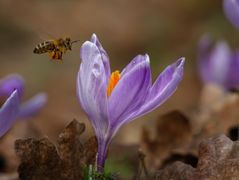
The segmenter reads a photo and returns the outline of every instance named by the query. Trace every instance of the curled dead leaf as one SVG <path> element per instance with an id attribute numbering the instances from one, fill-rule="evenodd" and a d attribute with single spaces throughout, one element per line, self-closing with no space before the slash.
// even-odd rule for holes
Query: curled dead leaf
<path id="1" fill-rule="evenodd" d="M 232 180 L 239 178 L 239 141 L 234 142 L 224 135 L 220 135 L 215 137 L 202 141 L 199 148 L 199 158 L 198 163 L 196 168 L 184 163 L 180 162 L 176 162 L 159 171 L 156 176 L 160 180 L 164 179 L 185 180 L 192 180 L 190 179 L 199 180 L 205 179 L 216 180 L 225 180 L 223 179 Z"/>
<path id="2" fill-rule="evenodd" d="M 20 158 L 20 164 L 18 170 L 20 179 L 28 180 L 32 179 L 37 180 L 43 179 L 47 180 L 53 179 L 57 179 L 61 180 L 66 179 L 78 180 L 83 178 L 83 173 L 84 169 L 87 165 L 95 163 L 95 156 L 97 149 L 97 144 L 95 136 L 91 138 L 83 144 L 80 139 L 81 134 L 85 131 L 85 125 L 74 120 L 63 130 L 63 131 L 59 136 L 57 142 L 59 143 L 56 146 L 46 138 L 41 139 L 39 140 L 31 138 L 27 139 L 20 139 L 15 142 L 15 148 L 17 156 Z"/>
<path id="3" fill-rule="evenodd" d="M 143 131 L 141 143 L 141 147 L 143 151 L 146 155 L 146 164 L 149 169 L 155 170 L 159 168 L 163 163 L 164 165 L 164 160 L 167 160 L 170 156 L 173 150 L 187 145 L 191 140 L 192 138 L 192 134 L 191 125 L 189 119 L 179 111 L 172 111 L 160 117 L 157 122 L 155 130 L 156 130 L 155 137 L 151 137 L 152 134 L 148 130 L 144 128 Z"/>

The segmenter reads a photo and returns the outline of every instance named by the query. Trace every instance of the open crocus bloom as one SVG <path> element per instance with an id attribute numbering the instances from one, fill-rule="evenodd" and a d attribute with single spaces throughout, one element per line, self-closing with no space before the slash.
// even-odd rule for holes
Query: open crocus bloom
<path id="1" fill-rule="evenodd" d="M 16 119 L 21 118 L 26 118 L 31 117 L 41 110 L 42 108 L 45 104 L 47 100 L 46 94 L 44 93 L 40 93 L 36 95 L 32 98 L 26 102 L 19 104 L 23 95 L 24 91 L 24 81 L 22 77 L 18 75 L 10 75 L 0 80 L 0 100 L 7 99 L 0 109 L 0 136 L 4 134 L 11 126 Z"/>
<path id="2" fill-rule="evenodd" d="M 235 27 L 239 29 L 239 0 L 224 0 L 223 3 L 224 11 L 226 15 L 229 20 Z"/>
<path id="3" fill-rule="evenodd" d="M 160 75 L 154 84 L 152 84 L 150 68 L 149 55 L 138 55 L 125 67 L 121 73 L 119 71 L 115 71 L 111 74 L 108 56 L 97 38 L 95 34 L 93 34 L 91 40 L 84 43 L 81 48 L 81 57 L 82 61 L 80 67 L 77 78 L 77 92 L 81 104 L 93 126 L 98 142 L 97 164 L 98 170 L 104 167 L 108 146 L 113 137 L 122 125 L 131 121 L 138 117 L 151 111 L 159 106 L 163 103 L 173 94 L 182 78 L 183 74 L 184 58 L 179 59 L 177 62 L 167 67 Z"/>
<path id="4" fill-rule="evenodd" d="M 232 52 L 230 48 L 226 42 L 225 41 L 221 41 L 215 44 L 215 46 L 212 46 L 212 41 L 209 36 L 204 35 L 201 39 L 199 43 L 198 65 L 199 69 L 199 73 L 203 82 L 206 84 L 209 83 L 215 84 L 226 89 L 237 88 L 239 85 L 239 52 L 235 51 L 236 52 Z"/>

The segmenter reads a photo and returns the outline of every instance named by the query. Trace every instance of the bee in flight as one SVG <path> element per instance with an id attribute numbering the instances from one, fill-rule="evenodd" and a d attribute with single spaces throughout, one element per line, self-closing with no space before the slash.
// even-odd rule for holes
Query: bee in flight
<path id="1" fill-rule="evenodd" d="M 48 53 L 51 59 L 54 60 L 62 60 L 62 55 L 68 51 L 68 50 L 72 50 L 72 44 L 79 41 L 80 40 L 73 41 L 68 37 L 64 38 L 66 39 L 61 38 L 53 40 L 48 40 L 41 43 L 37 45 L 36 46 L 33 51 L 33 53 L 38 54 Z"/>

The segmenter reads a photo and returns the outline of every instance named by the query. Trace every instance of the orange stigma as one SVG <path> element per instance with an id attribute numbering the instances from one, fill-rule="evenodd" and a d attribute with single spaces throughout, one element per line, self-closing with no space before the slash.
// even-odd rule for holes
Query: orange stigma
<path id="1" fill-rule="evenodd" d="M 117 84 L 120 79 L 120 71 L 115 71 L 111 74 L 107 89 L 107 96 L 109 97 L 111 94 L 113 90 Z"/>

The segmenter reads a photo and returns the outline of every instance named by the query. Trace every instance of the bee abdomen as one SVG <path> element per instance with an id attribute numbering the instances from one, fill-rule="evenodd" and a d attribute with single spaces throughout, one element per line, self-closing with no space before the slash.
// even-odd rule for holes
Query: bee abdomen
<path id="1" fill-rule="evenodd" d="M 35 47 L 33 51 L 33 53 L 40 54 L 48 52 L 47 51 L 47 49 L 43 48 L 41 48 Z"/>
<path id="2" fill-rule="evenodd" d="M 40 54 L 48 52 L 54 50 L 55 47 L 53 43 L 49 41 L 45 41 L 45 42 L 39 44 L 34 48 L 33 53 Z"/>

